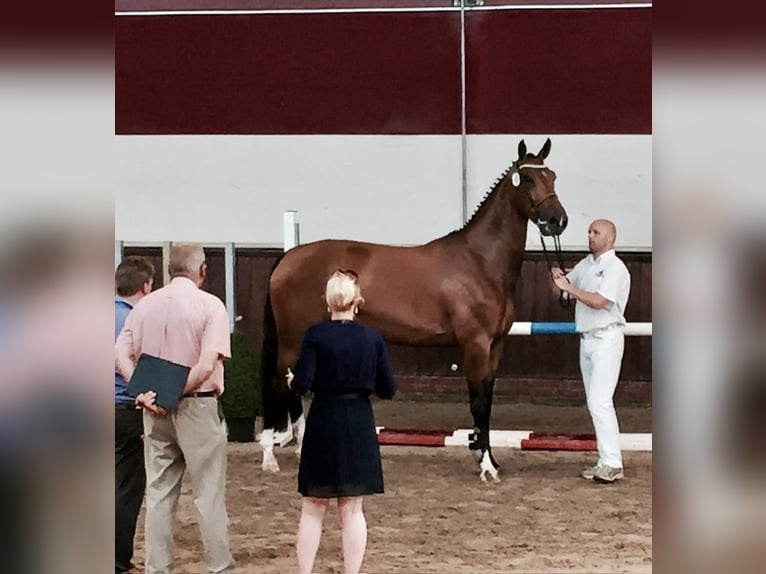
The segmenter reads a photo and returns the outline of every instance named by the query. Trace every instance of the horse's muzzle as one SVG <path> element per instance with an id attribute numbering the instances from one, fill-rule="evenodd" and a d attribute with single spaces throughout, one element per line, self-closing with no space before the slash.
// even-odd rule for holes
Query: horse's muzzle
<path id="1" fill-rule="evenodd" d="M 566 229 L 568 222 L 568 216 L 565 214 L 558 218 L 553 217 L 546 220 L 537 219 L 536 223 L 542 235 L 547 236 L 558 236 Z"/>

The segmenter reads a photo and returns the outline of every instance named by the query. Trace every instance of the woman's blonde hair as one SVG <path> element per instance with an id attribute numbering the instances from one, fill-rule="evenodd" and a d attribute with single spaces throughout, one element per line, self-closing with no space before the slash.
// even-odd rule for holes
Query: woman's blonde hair
<path id="1" fill-rule="evenodd" d="M 358 276 L 353 270 L 336 270 L 330 277 L 327 282 L 325 292 L 325 299 L 331 312 L 344 312 L 365 301 L 362 297 L 358 280 Z"/>

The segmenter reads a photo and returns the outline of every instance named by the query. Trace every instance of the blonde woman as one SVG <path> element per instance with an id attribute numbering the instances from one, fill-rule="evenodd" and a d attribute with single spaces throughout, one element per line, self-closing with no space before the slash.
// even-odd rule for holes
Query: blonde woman
<path id="1" fill-rule="evenodd" d="M 311 390 L 314 394 L 307 421 L 298 477 L 298 491 L 304 496 L 296 543 L 299 574 L 310 574 L 320 542 L 323 518 L 331 499 L 336 499 L 341 530 L 345 574 L 357 574 L 360 570 L 366 548 L 367 528 L 362 506 L 363 495 L 384 493 L 382 469 L 373 413 L 369 397 L 374 391 L 380 398 L 391 399 L 395 392 L 395 385 L 385 343 L 377 331 L 355 321 L 358 308 L 363 301 L 356 272 L 338 269 L 327 281 L 325 293 L 330 320 L 312 326 L 306 331 L 294 374 L 287 374 L 288 384 L 299 396 Z"/>

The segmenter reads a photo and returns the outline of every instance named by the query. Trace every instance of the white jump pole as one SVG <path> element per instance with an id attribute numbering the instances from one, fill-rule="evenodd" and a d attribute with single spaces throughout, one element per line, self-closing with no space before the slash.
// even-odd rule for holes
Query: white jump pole
<path id="1" fill-rule="evenodd" d="M 567 335 L 576 334 L 575 322 L 514 322 L 508 333 L 510 335 Z M 652 336 L 652 322 L 631 322 L 621 327 L 626 336 Z"/>

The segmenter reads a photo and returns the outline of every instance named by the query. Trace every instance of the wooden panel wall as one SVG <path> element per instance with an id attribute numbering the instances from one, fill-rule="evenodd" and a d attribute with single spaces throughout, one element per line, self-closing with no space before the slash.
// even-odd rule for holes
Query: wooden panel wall
<path id="1" fill-rule="evenodd" d="M 506 338 L 506 347 L 498 369 L 496 395 L 531 399 L 540 398 L 564 401 L 581 401 L 582 397 L 578 358 L 579 342 L 577 336 L 510 336 Z M 462 362 L 459 349 L 438 347 L 412 348 L 391 344 L 390 351 L 393 366 L 403 388 L 414 394 L 465 394 L 465 386 L 461 368 Z M 270 273 L 281 251 L 272 249 L 240 249 L 236 250 L 235 284 L 236 314 L 243 316 L 237 327 L 247 334 L 257 349 L 261 347 L 263 310 Z M 575 307 L 561 308 L 550 284 L 547 266 L 540 253 L 528 253 L 523 266 L 516 299 L 517 321 L 572 321 Z M 620 384 L 616 397 L 616 401 L 647 404 L 651 402 L 652 360 L 652 337 L 627 337 Z M 628 322 L 652 322 L 652 255 L 647 253 L 619 253 L 631 272 L 632 282 L 626 317 Z M 225 301 L 224 251 L 220 248 L 206 248 L 209 275 L 203 287 Z M 124 255 L 143 255 L 150 258 L 159 272 L 154 285 L 158 288 L 162 285 L 161 249 L 152 247 L 127 247 Z M 586 253 L 568 253 L 564 265 L 571 266 Z M 458 371 L 450 370 L 453 363 L 458 365 Z"/>

